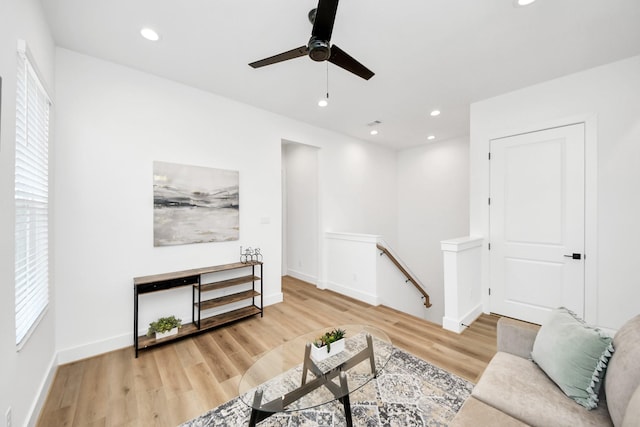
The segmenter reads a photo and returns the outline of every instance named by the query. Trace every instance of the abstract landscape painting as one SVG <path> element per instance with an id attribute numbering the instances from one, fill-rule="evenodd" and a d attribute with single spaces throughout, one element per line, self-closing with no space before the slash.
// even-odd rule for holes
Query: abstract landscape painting
<path id="1" fill-rule="evenodd" d="M 234 241 L 239 239 L 239 172 L 234 171 L 161 162 L 155 161 L 153 165 L 154 183 L 154 246 L 163 246 L 210 242 Z"/>

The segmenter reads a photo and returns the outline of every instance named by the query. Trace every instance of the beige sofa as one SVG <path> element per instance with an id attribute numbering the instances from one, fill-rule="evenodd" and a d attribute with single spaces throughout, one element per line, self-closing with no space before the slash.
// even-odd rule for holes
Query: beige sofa
<path id="1" fill-rule="evenodd" d="M 449 426 L 534 426 L 547 427 L 565 426 L 569 427 L 590 426 L 640 427 L 640 316 L 636 316 L 622 327 L 616 334 L 613 341 L 615 352 L 609 361 L 599 405 L 596 409 L 589 411 L 566 396 L 530 358 L 531 352 L 539 327 L 511 319 L 501 318 L 498 323 L 498 351 L 488 366 L 472 393 Z"/>

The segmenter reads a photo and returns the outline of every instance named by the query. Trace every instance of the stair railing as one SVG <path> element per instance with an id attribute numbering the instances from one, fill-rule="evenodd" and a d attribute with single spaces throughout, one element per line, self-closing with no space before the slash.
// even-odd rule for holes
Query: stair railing
<path id="1" fill-rule="evenodd" d="M 385 255 L 389 258 L 394 265 L 399 269 L 406 278 L 405 283 L 411 283 L 422 295 L 422 297 L 425 307 L 428 308 L 432 306 L 430 302 L 430 297 L 421 284 L 409 271 L 407 267 L 388 249 L 380 243 L 376 243 L 376 247 L 381 251 L 380 256 Z"/>

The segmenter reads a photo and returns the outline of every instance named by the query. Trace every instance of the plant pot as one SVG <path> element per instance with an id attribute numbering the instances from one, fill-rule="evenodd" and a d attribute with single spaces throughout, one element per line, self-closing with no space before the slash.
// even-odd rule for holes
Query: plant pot
<path id="1" fill-rule="evenodd" d="M 162 332 L 157 332 L 155 333 L 155 337 L 156 339 L 160 339 L 172 336 L 177 335 L 178 331 L 178 327 L 174 327 L 174 328 L 166 332 L 160 333 Z"/>
<path id="2" fill-rule="evenodd" d="M 311 358 L 315 361 L 321 361 L 325 359 L 341 352 L 345 349 L 345 339 L 343 338 L 330 344 L 330 351 L 327 351 L 327 346 L 323 346 L 319 348 L 312 344 L 311 347 Z"/>

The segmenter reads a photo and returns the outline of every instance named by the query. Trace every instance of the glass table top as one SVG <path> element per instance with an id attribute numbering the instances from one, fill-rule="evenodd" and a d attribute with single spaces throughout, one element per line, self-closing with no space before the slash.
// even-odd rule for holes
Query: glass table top
<path id="1" fill-rule="evenodd" d="M 343 397 L 360 388 L 377 376 L 386 365 L 393 351 L 393 346 L 388 336 L 378 328 L 365 325 L 339 325 L 308 333 L 287 342 L 266 353 L 247 370 L 241 379 L 239 386 L 239 397 L 246 405 L 264 412 L 284 412 L 301 410 L 324 404 Z M 306 345 L 312 343 L 323 334 L 337 328 L 346 330 L 344 350 L 321 361 L 305 356 Z"/>

